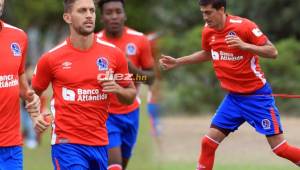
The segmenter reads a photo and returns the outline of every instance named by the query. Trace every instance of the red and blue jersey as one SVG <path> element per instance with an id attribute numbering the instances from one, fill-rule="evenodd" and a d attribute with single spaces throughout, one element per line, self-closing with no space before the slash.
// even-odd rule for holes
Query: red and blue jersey
<path id="1" fill-rule="evenodd" d="M 216 30 L 205 26 L 202 33 L 202 48 L 206 51 L 211 52 L 213 63 L 213 65 L 216 75 L 220 82 L 222 88 L 226 90 L 231 92 L 242 93 L 248 93 L 253 92 L 261 88 L 266 82 L 266 80 L 259 64 L 259 58 L 256 54 L 243 50 L 235 48 L 229 48 L 225 41 L 225 37 L 228 35 L 234 35 L 239 37 L 242 41 L 259 46 L 265 45 L 267 43 L 268 39 L 260 30 L 257 25 L 253 22 L 247 19 L 235 16 L 227 15 L 225 26 L 222 30 Z"/>
<path id="2" fill-rule="evenodd" d="M 69 39 L 43 55 L 38 62 L 32 81 L 32 85 L 35 90 L 44 91 L 50 83 L 52 84 L 53 96 L 51 103 L 51 111 L 54 117 L 54 124 L 52 124 L 52 144 L 65 143 L 82 144 L 92 146 L 100 146 L 108 144 L 108 140 L 106 122 L 108 115 L 108 107 L 111 100 L 112 94 L 103 92 L 101 86 L 97 81 L 97 77 L 99 73 L 106 74 L 109 70 L 117 74 L 128 74 L 128 67 L 126 58 L 124 53 L 113 45 L 99 39 L 95 35 L 92 47 L 84 51 L 74 48 Z M 116 82 L 126 88 L 131 81 L 129 79 Z"/>
<path id="3" fill-rule="evenodd" d="M 20 130 L 20 104 L 19 97 L 20 99 L 19 80 L 19 75 L 23 74 L 25 70 L 25 62 L 27 47 L 27 36 L 25 32 L 17 28 L 0 21 L 1 28 L 0 33 L 0 42 L 1 46 L 0 51 L 0 102 L 0 147 L 9 146 L 16 146 L 22 144 L 22 138 Z"/>
<path id="4" fill-rule="evenodd" d="M 122 37 L 115 38 L 111 38 L 107 36 L 106 35 L 105 30 L 99 32 L 97 36 L 101 39 L 115 45 L 123 51 L 126 55 L 129 61 L 130 61 L 137 67 L 141 69 L 152 69 L 154 64 L 154 61 L 152 56 L 150 43 L 146 36 L 142 33 L 136 31 L 127 27 L 125 27 L 121 36 Z M 139 103 L 137 98 L 132 105 L 127 105 L 123 104 L 118 101 L 116 96 L 114 95 L 109 108 L 109 113 L 120 114 L 125 114 L 131 112 L 139 107 Z"/>

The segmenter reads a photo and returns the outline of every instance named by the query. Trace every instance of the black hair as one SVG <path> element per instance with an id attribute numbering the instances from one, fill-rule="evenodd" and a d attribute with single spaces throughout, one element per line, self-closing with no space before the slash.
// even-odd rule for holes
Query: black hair
<path id="1" fill-rule="evenodd" d="M 124 9 L 125 7 L 125 0 L 98 0 L 98 4 L 97 2 L 99 8 L 102 14 L 103 9 L 103 5 L 109 2 L 121 2 Z"/>
<path id="2" fill-rule="evenodd" d="M 225 11 L 226 9 L 226 0 L 199 0 L 199 5 L 202 6 L 212 5 L 212 7 L 216 9 L 217 10 L 218 10 L 222 7 L 224 7 Z"/>

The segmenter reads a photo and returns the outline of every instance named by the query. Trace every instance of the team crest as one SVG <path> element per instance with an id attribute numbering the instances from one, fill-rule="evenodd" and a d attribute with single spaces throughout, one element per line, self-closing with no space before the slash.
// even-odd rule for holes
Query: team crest
<path id="1" fill-rule="evenodd" d="M 133 43 L 129 43 L 128 45 L 127 43 L 126 50 L 127 55 L 135 55 L 136 53 L 136 45 Z"/>
<path id="2" fill-rule="evenodd" d="M 99 72 L 100 71 L 104 71 L 108 70 L 108 68 L 109 64 L 107 59 L 103 57 L 101 57 L 97 59 L 97 64 Z"/>
<path id="3" fill-rule="evenodd" d="M 266 119 L 263 119 L 261 123 L 263 128 L 263 129 L 268 130 L 266 129 L 271 129 L 271 124 L 270 120 Z"/>
<path id="4" fill-rule="evenodd" d="M 236 33 L 233 31 L 231 31 L 227 34 L 230 36 L 236 36 Z"/>
<path id="5" fill-rule="evenodd" d="M 18 57 L 22 56 L 21 55 L 21 49 L 19 44 L 17 43 L 12 43 L 11 46 L 11 50 L 13 54 L 13 56 Z"/>

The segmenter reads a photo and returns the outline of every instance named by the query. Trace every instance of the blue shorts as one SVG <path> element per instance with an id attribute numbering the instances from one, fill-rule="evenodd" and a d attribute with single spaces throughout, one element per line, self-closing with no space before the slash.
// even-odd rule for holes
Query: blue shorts
<path id="1" fill-rule="evenodd" d="M 127 114 L 109 114 L 109 117 L 106 124 L 107 124 L 108 133 L 109 139 L 109 143 L 108 148 L 110 148 L 121 147 L 122 157 L 127 159 L 131 157 L 133 149 L 135 145 L 137 138 L 139 122 L 139 108 Z"/>
<path id="2" fill-rule="evenodd" d="M 279 112 L 275 104 L 274 96 L 271 96 L 272 92 L 270 85 L 267 82 L 262 88 L 253 93 L 249 94 L 242 94 L 230 93 L 226 95 L 216 112 L 212 120 L 212 125 L 216 126 L 220 128 L 228 130 L 232 132 L 238 129 L 238 127 L 246 121 L 252 126 L 260 133 L 265 135 L 270 136 L 282 133 L 282 129 Z"/>
<path id="3" fill-rule="evenodd" d="M 56 145 L 52 145 L 52 161 L 55 170 L 107 170 L 108 160 L 108 155 L 106 146 L 91 146 L 75 144 L 54 144 Z"/>
<path id="4" fill-rule="evenodd" d="M 14 146 L 10 147 L 0 147 L 0 170 L 22 170 L 23 168 L 23 156 L 22 147 L 20 146 Z"/>

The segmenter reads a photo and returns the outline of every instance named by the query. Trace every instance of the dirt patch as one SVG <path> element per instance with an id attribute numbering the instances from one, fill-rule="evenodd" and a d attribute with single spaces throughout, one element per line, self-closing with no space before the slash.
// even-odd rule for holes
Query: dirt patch
<path id="1" fill-rule="evenodd" d="M 174 117 L 176 118 L 168 117 L 161 120 L 163 131 L 160 140 L 160 160 L 167 161 L 196 162 L 200 148 L 200 138 L 207 132 L 210 122 L 210 117 Z M 274 164 L 291 166 L 291 163 L 276 156 L 273 153 L 269 147 L 265 137 L 259 134 L 250 126 L 245 122 L 236 133 L 229 135 L 227 139 L 225 139 L 218 149 L 216 159 L 216 163 L 221 164 L 241 163 L 244 164 Z M 285 136 L 289 143 L 300 147 L 299 126 L 300 122 L 300 118 L 293 118 L 283 117 L 282 122 L 285 132 Z"/>

